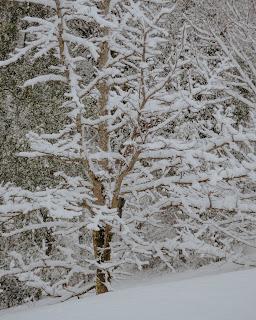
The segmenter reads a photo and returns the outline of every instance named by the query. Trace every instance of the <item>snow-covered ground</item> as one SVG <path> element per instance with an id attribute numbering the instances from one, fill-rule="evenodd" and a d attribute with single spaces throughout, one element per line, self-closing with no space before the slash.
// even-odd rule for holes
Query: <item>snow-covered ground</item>
<path id="1" fill-rule="evenodd" d="M 30 308 L 20 308 L 2 312 L 0 314 L 0 320 L 97 320 L 101 319 L 108 320 L 221 320 L 256 320 L 256 269 L 246 270 L 210 275 L 202 275 L 190 278 L 180 276 L 173 281 L 172 276 L 168 275 L 154 280 L 148 285 L 144 280 L 140 283 L 132 283 L 132 287 L 126 288 L 120 288 L 117 291 L 100 296 L 91 296 L 78 300 L 76 299 L 61 303 Z"/>

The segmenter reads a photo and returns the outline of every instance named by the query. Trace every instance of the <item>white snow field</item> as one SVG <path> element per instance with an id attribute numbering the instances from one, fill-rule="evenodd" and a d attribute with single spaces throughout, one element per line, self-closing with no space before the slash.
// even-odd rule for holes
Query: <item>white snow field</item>
<path id="1" fill-rule="evenodd" d="M 0 320 L 97 320 L 101 319 L 108 320 L 256 320 L 256 268 L 251 270 L 239 271 L 209 276 L 209 275 L 184 280 L 172 281 L 168 278 L 164 283 L 163 279 L 158 283 L 125 289 L 120 290 L 100 296 L 91 296 L 84 298 L 71 300 L 63 303 L 59 303 L 20 311 L 10 310 L 0 314 Z"/>

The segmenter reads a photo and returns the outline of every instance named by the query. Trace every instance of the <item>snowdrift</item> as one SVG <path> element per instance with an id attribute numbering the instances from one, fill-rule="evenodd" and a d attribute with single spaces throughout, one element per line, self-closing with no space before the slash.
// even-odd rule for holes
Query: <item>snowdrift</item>
<path id="1" fill-rule="evenodd" d="M 167 280 L 164 282 L 125 289 L 99 296 L 92 296 L 85 298 L 72 300 L 62 303 L 24 310 L 19 312 L 10 310 L 0 316 L 1 320 L 97 320 L 101 319 L 108 320 L 219 320 L 256 320 L 256 269 L 233 272 L 223 274 L 199 277 L 191 279 L 175 281 Z"/>

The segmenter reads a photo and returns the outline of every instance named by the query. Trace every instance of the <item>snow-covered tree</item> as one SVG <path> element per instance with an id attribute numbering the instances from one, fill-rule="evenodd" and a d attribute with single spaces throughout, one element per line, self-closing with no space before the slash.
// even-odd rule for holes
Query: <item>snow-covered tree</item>
<path id="1" fill-rule="evenodd" d="M 29 197 L 30 209 L 47 209 L 50 215 L 70 218 L 79 215 L 87 229 L 91 231 L 92 244 L 85 244 L 85 250 L 95 256 L 87 262 L 96 269 L 96 293 L 107 292 L 112 270 L 125 263 L 136 263 L 139 267 L 146 262 L 140 260 L 141 255 L 151 255 L 155 246 L 144 240 L 139 224 L 144 221 L 151 223 L 150 216 L 163 205 L 163 200 L 145 189 L 140 191 L 132 188 L 142 179 L 148 179 L 162 174 L 164 162 L 158 160 L 154 153 L 161 139 L 165 139 L 162 135 L 163 127 L 174 119 L 179 111 L 168 106 L 173 97 L 166 92 L 166 87 L 171 81 L 178 69 L 178 55 L 173 62 L 161 58 L 161 49 L 164 45 L 166 33 L 162 25 L 164 17 L 171 11 L 166 9 L 161 1 L 65 1 L 28 1 L 49 7 L 52 13 L 47 20 L 28 16 L 24 19 L 32 25 L 25 30 L 27 42 L 25 47 L 16 51 L 8 60 L 1 62 L 1 66 L 7 65 L 30 53 L 36 59 L 48 54 L 54 54 L 57 60 L 56 64 L 49 66 L 50 73 L 44 74 L 25 82 L 24 86 L 34 86 L 44 82 L 55 81 L 62 82 L 66 89 L 66 102 L 61 108 L 68 111 L 66 126 L 57 133 L 28 133 L 32 151 L 21 155 L 28 157 L 56 157 L 64 160 L 74 167 L 78 167 L 81 173 L 80 177 L 68 176 L 63 172 L 56 173 L 56 178 L 63 178 L 64 182 L 57 188 L 35 193 Z M 141 205 L 148 203 L 148 210 L 141 211 L 127 204 L 127 214 L 122 214 L 125 198 L 129 198 L 131 193 Z M 84 67 L 93 60 L 94 74 L 91 80 L 83 74 Z M 88 27 L 88 34 L 84 37 L 73 28 L 80 23 Z M 10 207 L 2 209 L 6 214 L 16 210 L 14 206 Z M 154 201 L 154 209 L 149 209 Z M 24 206 L 25 211 L 30 211 Z"/>
<path id="2" fill-rule="evenodd" d="M 28 130 L 36 130 L 40 128 L 47 130 L 54 130 L 59 129 L 64 118 L 56 107 L 62 103 L 63 91 L 60 84 L 50 85 L 33 89 L 20 87 L 27 78 L 44 71 L 50 61 L 54 57 L 50 56 L 46 59 L 39 59 L 33 66 L 33 71 L 28 56 L 0 70 L 0 143 L 1 147 L 0 158 L 0 181 L 5 183 L 10 182 L 33 191 L 36 186 L 54 186 L 53 168 L 60 170 L 60 161 L 53 159 L 49 161 L 17 157 L 17 152 L 27 150 L 28 146 L 25 140 L 25 135 Z M 20 18 L 30 14 L 41 18 L 48 14 L 46 9 L 41 6 L 32 5 L 10 1 L 0 1 L 0 18 L 1 22 L 0 29 L 1 38 L 0 59 L 7 58 L 7 54 L 16 46 L 23 47 L 25 38 L 23 33 L 18 31 L 23 23 Z M 16 250 L 22 254 L 27 253 L 34 257 L 32 251 L 39 251 L 37 246 L 46 234 L 37 230 L 35 235 L 38 241 L 34 241 L 31 232 L 22 233 L 11 237 L 1 237 L 6 224 L 0 226 L 1 247 L 0 252 L 1 269 L 9 268 L 10 260 L 8 253 Z M 2 290 L 0 296 L 0 309 L 26 301 L 35 297 L 39 297 L 39 290 L 27 287 L 25 282 L 21 283 L 14 274 L 0 278 L 0 286 Z M 18 215 L 14 220 L 9 219 L 8 226 L 9 231 L 36 220 L 36 213 L 29 215 Z M 38 211 L 38 218 L 43 217 Z"/>
<path id="3" fill-rule="evenodd" d="M 189 26 L 186 47 L 184 51 L 184 58 L 186 62 L 185 70 L 179 83 L 179 87 L 187 90 L 182 94 L 191 107 L 185 111 L 176 124 L 176 134 L 181 140 L 173 140 L 173 146 L 182 144 L 179 150 L 182 158 L 191 159 L 187 163 L 182 160 L 174 170 L 175 174 L 170 178 L 173 182 L 173 186 L 169 193 L 173 199 L 172 206 L 175 205 L 181 209 L 177 217 L 178 242 L 176 247 L 181 249 L 183 257 L 189 257 L 190 253 L 201 253 L 206 256 L 211 255 L 221 258 L 228 257 L 233 261 L 244 263 L 245 259 L 241 257 L 245 248 L 255 247 L 255 165 L 255 142 L 254 71 L 254 58 L 251 32 L 247 30 L 246 37 L 242 35 L 241 22 L 245 28 L 244 22 L 251 6 L 240 6 L 240 15 L 238 8 L 226 5 L 224 1 L 220 4 L 221 12 L 214 6 L 214 1 L 209 1 L 214 14 L 209 18 L 206 14 L 201 18 L 197 11 L 196 17 L 189 15 L 185 17 Z M 238 15 L 235 20 L 231 16 L 232 11 Z M 248 21 L 255 21 L 252 17 Z"/>

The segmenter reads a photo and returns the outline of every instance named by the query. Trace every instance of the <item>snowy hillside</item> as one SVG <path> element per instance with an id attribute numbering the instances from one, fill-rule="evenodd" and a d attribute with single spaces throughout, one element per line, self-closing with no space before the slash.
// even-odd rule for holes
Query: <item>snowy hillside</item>
<path id="1" fill-rule="evenodd" d="M 18 312 L 8 311 L 0 316 L 0 320 L 92 320 L 96 319 L 113 320 L 172 320 L 252 320 L 256 319 L 256 305 L 255 301 L 256 293 L 256 270 L 247 270 L 227 273 L 218 275 L 205 276 L 197 278 L 176 281 L 172 281 L 167 278 L 165 282 L 161 281 L 157 284 L 146 285 L 125 289 L 99 296 L 93 296 L 79 300 L 74 300 L 63 303 L 35 308 Z"/>

